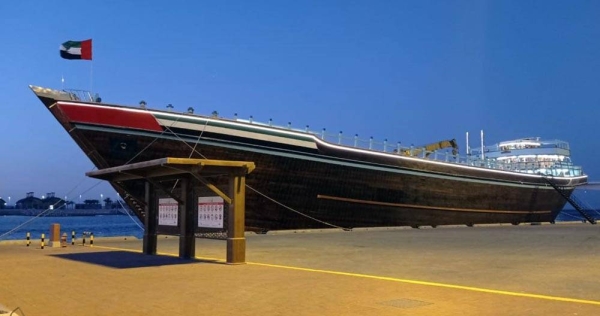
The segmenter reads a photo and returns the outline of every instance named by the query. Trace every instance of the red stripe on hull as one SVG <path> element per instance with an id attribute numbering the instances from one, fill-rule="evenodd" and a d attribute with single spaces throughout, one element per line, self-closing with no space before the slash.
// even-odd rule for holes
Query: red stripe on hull
<path id="1" fill-rule="evenodd" d="M 86 106 L 70 104 L 65 104 L 58 102 L 59 109 L 67 116 L 70 121 L 74 122 L 113 126 L 152 131 L 162 132 L 162 128 L 152 114 L 145 112 L 138 112 L 115 108 L 109 108 L 93 106 Z"/>

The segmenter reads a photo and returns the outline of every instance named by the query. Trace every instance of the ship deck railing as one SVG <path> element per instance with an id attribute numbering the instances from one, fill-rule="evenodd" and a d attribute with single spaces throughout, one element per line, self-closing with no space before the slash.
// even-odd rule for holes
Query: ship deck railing
<path id="1" fill-rule="evenodd" d="M 510 151 L 516 151 L 526 149 L 530 149 L 553 148 L 557 148 L 561 149 L 570 150 L 569 144 L 561 140 L 556 139 L 552 140 L 536 141 L 540 143 L 540 146 L 529 147 L 519 148 L 514 148 L 508 150 Z M 484 146 L 483 149 L 484 154 L 490 152 L 501 152 L 502 150 L 500 144 L 494 144 L 496 145 Z M 482 151 L 481 147 L 477 148 L 473 148 L 472 153 L 476 154 L 480 154 Z"/>
<path id="2" fill-rule="evenodd" d="M 92 96 L 91 92 L 86 90 L 70 89 L 63 89 L 63 91 L 62 92 L 67 94 L 72 101 L 94 102 L 96 101 L 94 97 Z"/>
<path id="3" fill-rule="evenodd" d="M 290 122 L 285 126 L 274 125 L 271 119 L 266 123 L 256 121 L 250 116 L 249 120 L 237 118 L 237 113 L 233 119 L 235 121 L 288 130 L 309 134 L 329 143 L 347 147 L 352 147 L 370 151 L 394 154 L 450 163 L 523 173 L 551 175 L 556 176 L 573 177 L 583 175 L 582 168 L 568 163 L 557 163 L 550 165 L 546 162 L 503 162 L 493 159 L 480 159 L 478 155 L 472 155 L 462 156 L 452 153 L 453 148 L 447 148 L 434 151 L 426 151 L 421 147 L 409 146 L 411 147 L 402 146 L 401 142 L 391 142 L 386 139 L 382 141 L 376 140 L 372 137 L 367 139 L 361 138 L 357 134 L 350 136 L 341 133 L 328 133 L 324 127 L 321 131 L 310 130 L 308 125 L 303 128 L 292 127 Z M 65 89 L 61 92 L 69 94 L 71 100 L 89 102 L 101 102 L 99 98 L 92 96 L 91 92 L 85 90 Z M 557 140 L 553 141 L 544 141 L 543 145 L 557 143 L 569 145 L 565 142 Z M 227 120 L 232 120 L 212 114 L 212 118 Z M 196 115 L 189 111 L 185 114 Z"/>
<path id="4" fill-rule="evenodd" d="M 304 128 L 294 128 L 289 122 L 287 126 L 274 125 L 271 119 L 268 123 L 254 121 L 251 117 L 249 120 L 239 119 L 236 116 L 235 121 L 282 129 L 290 130 L 313 135 L 318 138 L 329 143 L 346 147 L 350 147 L 377 152 L 381 152 L 419 158 L 424 159 L 491 169 L 530 174 L 537 174 L 562 177 L 574 177 L 583 175 L 582 168 L 569 162 L 550 162 L 546 161 L 538 162 L 505 162 L 494 159 L 482 158 L 478 155 L 469 155 L 463 156 L 452 153 L 453 148 L 447 148 L 434 151 L 427 151 L 415 146 L 402 146 L 401 142 L 389 142 L 386 138 L 382 141 L 376 140 L 372 137 L 367 139 L 361 138 L 356 134 L 349 136 L 342 133 L 330 133 L 325 129 L 318 131 L 311 130 L 308 125 Z M 563 141 L 556 140 L 554 141 L 544 141 L 543 146 L 554 146 L 553 143 L 567 143 Z"/>

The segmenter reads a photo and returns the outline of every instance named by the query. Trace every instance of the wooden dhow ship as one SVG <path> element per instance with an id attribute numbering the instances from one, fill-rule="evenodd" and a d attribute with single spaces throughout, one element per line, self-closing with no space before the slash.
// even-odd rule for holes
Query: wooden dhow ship
<path id="1" fill-rule="evenodd" d="M 247 180 L 246 213 L 246 230 L 261 231 L 334 227 L 351 228 L 356 227 L 464 225 L 489 223 L 553 222 L 577 186 L 587 183 L 587 177 L 580 168 L 565 160 L 544 163 L 542 169 L 539 163 L 503 160 L 476 155 L 458 156 L 454 139 L 422 147 L 403 148 L 398 144 L 353 138 L 302 129 L 245 120 L 196 115 L 191 107 L 187 113 L 149 109 L 141 102 L 139 106 L 126 106 L 107 104 L 83 91 L 50 89 L 31 85 L 32 90 L 98 169 L 166 157 L 177 157 L 253 161 L 257 167 Z M 141 219 L 144 215 L 142 205 L 144 185 L 141 181 L 110 183 Z"/>

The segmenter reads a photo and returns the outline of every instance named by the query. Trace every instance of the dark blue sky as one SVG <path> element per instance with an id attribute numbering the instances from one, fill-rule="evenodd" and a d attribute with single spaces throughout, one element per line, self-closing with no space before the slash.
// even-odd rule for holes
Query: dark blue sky
<path id="1" fill-rule="evenodd" d="M 465 132 L 470 132 L 472 145 L 478 141 L 479 130 L 484 129 L 488 146 L 502 140 L 533 136 L 565 140 L 571 143 L 573 162 L 582 165 L 592 180 L 600 180 L 598 122 L 600 117 L 598 85 L 600 77 L 600 1 L 590 1 L 170 1 L 60 1 L 0 1 L 0 92 L 2 141 L 0 148 L 0 196 L 15 200 L 34 190 L 37 197 L 51 191 L 71 199 L 116 196 L 107 184 L 84 178 L 84 173 L 94 166 L 29 90 L 29 84 L 60 88 L 62 75 L 68 88 L 91 89 L 90 72 L 93 63 L 93 88 L 106 102 L 135 105 L 142 99 L 158 109 L 171 102 L 180 112 L 193 105 L 197 113 L 208 114 L 215 110 L 225 117 L 232 117 L 234 113 L 266 122 L 270 117 L 276 123 L 327 130 L 418 145 L 456 137 L 464 153 Z M 94 62 L 62 60 L 57 48 L 63 41 L 91 38 L 94 42 Z"/>

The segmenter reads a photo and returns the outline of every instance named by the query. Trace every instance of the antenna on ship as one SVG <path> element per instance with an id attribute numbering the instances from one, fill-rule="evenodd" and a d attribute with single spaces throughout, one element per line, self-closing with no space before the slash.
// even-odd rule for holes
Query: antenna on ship
<path id="1" fill-rule="evenodd" d="M 91 60 L 90 65 L 90 93 L 93 93 L 93 60 Z"/>
<path id="2" fill-rule="evenodd" d="M 61 90 L 64 90 L 64 84 L 65 78 L 64 80 L 64 75 L 61 75 Z"/>
<path id="3" fill-rule="evenodd" d="M 466 155 L 468 156 L 470 154 L 469 145 L 469 132 L 466 132 Z"/>
<path id="4" fill-rule="evenodd" d="M 485 159 L 484 150 L 484 133 L 482 129 L 480 134 L 481 140 L 481 159 L 483 160 Z"/>

